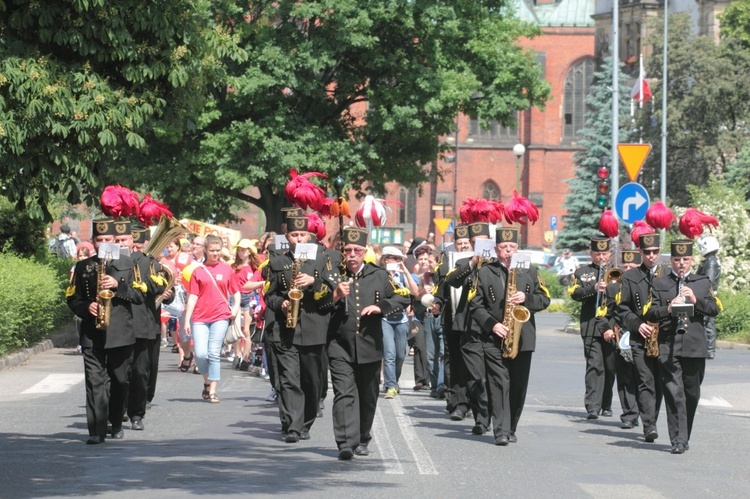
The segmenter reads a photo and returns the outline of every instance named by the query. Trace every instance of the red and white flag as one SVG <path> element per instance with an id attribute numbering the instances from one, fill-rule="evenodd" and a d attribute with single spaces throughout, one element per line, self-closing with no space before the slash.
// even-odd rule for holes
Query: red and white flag
<path id="1" fill-rule="evenodd" d="M 652 96 L 647 80 L 645 78 L 645 73 L 643 67 L 642 56 L 639 62 L 639 76 L 631 92 L 631 99 L 638 101 L 641 105 L 653 97 Z"/>

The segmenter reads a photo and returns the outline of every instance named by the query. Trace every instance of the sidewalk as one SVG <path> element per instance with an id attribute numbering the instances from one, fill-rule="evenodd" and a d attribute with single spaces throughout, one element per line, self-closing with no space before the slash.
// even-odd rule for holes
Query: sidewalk
<path id="1" fill-rule="evenodd" d="M 28 361 L 32 356 L 54 348 L 67 347 L 75 347 L 78 342 L 78 335 L 75 328 L 75 324 L 72 321 L 69 325 L 65 326 L 45 339 L 25 349 L 9 354 L 0 357 L 0 370 L 8 369 L 16 367 Z"/>

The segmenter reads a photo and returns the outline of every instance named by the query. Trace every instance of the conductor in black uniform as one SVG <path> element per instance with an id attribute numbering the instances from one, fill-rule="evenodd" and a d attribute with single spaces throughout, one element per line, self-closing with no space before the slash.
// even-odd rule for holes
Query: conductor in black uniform
<path id="1" fill-rule="evenodd" d="M 660 235 L 655 234 L 643 234 L 639 236 L 639 243 L 641 262 L 638 267 L 626 271 L 622 274 L 620 293 L 617 305 L 618 318 L 624 329 L 630 332 L 630 345 L 637 376 L 637 399 L 646 442 L 652 442 L 658 438 L 657 421 L 662 399 L 661 387 L 658 374 L 658 358 L 646 356 L 645 343 L 652 334 L 659 334 L 649 325 L 645 316 L 646 306 L 650 301 L 652 282 L 661 276 L 661 270 L 657 266 L 660 244 Z"/>
<path id="2" fill-rule="evenodd" d="M 135 338 L 132 310 L 132 303 L 143 304 L 143 294 L 133 287 L 133 260 L 127 256 L 103 261 L 96 255 L 77 263 L 74 270 L 73 283 L 66 291 L 67 305 L 82 320 L 79 339 L 83 354 L 86 392 L 86 410 L 89 435 L 88 444 L 98 444 L 104 442 L 108 419 L 112 426 L 112 438 L 123 439 L 122 419 Z M 114 243 L 118 223 L 110 219 L 98 219 L 93 221 L 93 239 L 97 252 L 103 243 Z M 110 290 L 115 293 L 110 302 L 110 318 L 107 327 L 97 328 L 97 317 L 99 310 L 97 291 Z M 105 271 L 100 275 L 101 263 Z"/>
<path id="3" fill-rule="evenodd" d="M 323 278 L 327 274 L 328 261 L 325 252 L 316 252 L 315 258 L 301 258 L 295 261 L 295 249 L 299 243 L 306 243 L 309 239 L 307 216 L 288 216 L 286 237 L 289 244 L 289 250 L 270 259 L 268 266 L 268 279 L 265 290 L 265 299 L 268 308 L 274 312 L 276 325 L 279 329 L 279 341 L 272 344 L 276 354 L 280 389 L 280 402 L 289 414 L 288 426 L 285 441 L 291 443 L 309 439 L 309 431 L 317 415 L 323 375 L 323 352 L 326 342 L 332 295 L 328 281 Z M 293 288 L 301 290 L 303 294 L 299 302 L 297 324 L 288 327 L 288 315 L 292 313 L 289 291 Z"/>
<path id="4" fill-rule="evenodd" d="M 718 315 L 720 306 L 713 292 L 708 277 L 691 273 L 693 240 L 676 240 L 671 242 L 671 262 L 672 270 L 669 275 L 655 280 L 652 287 L 651 302 L 646 315 L 649 322 L 659 322 L 659 369 L 667 415 L 667 420 L 673 454 L 683 454 L 688 448 L 695 414 L 700 398 L 700 388 L 705 372 L 705 361 L 708 355 L 704 322 L 704 318 Z M 674 305 L 693 304 L 693 313 L 680 316 L 675 315 Z"/>
<path id="5" fill-rule="evenodd" d="M 612 417 L 611 406 L 615 376 L 614 346 L 603 339 L 596 327 L 597 314 L 602 317 L 606 315 L 606 284 L 604 280 L 607 264 L 611 258 L 610 240 L 603 236 L 591 238 L 590 254 L 592 258 L 592 263 L 578 268 L 574 274 L 573 282 L 567 291 L 573 300 L 581 302 L 580 321 L 580 332 L 583 342 L 586 363 L 585 380 L 585 395 L 584 402 L 587 413 L 587 419 L 597 419 L 599 415 Z"/>
<path id="6" fill-rule="evenodd" d="M 409 303 L 408 290 L 399 295 L 387 271 L 380 267 L 364 262 L 368 230 L 348 227 L 344 230 L 342 239 L 344 264 L 339 283 L 333 294 L 335 307 L 329 328 L 328 356 L 334 394 L 333 409 L 334 434 L 339 451 L 339 460 L 350 460 L 354 454 L 365 456 L 369 454 L 368 445 L 372 437 L 371 430 L 377 405 L 381 362 L 383 358 L 382 320 L 384 316 L 403 312 Z"/>

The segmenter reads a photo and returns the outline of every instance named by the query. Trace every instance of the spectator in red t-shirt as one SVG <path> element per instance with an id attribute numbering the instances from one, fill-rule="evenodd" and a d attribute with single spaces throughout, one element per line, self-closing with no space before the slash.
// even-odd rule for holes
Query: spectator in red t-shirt
<path id="1" fill-rule="evenodd" d="M 187 335 L 192 336 L 197 367 L 204 379 L 203 399 L 215 404 L 220 401 L 216 394 L 216 390 L 220 376 L 220 357 L 222 345 L 230 320 L 239 314 L 240 302 L 240 292 L 233 277 L 234 272 L 231 266 L 220 261 L 222 240 L 210 234 L 206 239 L 206 262 L 193 270 L 189 285 L 184 328 Z M 229 307 L 229 295 L 233 295 L 234 307 Z"/>
<path id="2" fill-rule="evenodd" d="M 247 239 L 242 239 L 235 247 L 235 258 L 232 266 L 235 272 L 234 276 L 237 286 L 241 293 L 240 308 L 243 320 L 242 325 L 243 334 L 245 338 L 243 342 L 234 343 L 235 365 L 239 366 L 243 360 L 250 363 L 249 358 L 251 350 L 251 336 L 252 312 L 250 306 L 252 296 L 264 286 L 264 279 L 253 277 L 261 262 L 260 258 L 257 253 L 257 248 L 254 241 Z"/>

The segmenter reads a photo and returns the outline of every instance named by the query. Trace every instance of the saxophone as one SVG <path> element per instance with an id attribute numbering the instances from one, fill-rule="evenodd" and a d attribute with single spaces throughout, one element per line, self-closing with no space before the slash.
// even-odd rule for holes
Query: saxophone
<path id="1" fill-rule="evenodd" d="M 658 333 L 659 334 L 659 322 L 648 322 L 647 325 L 651 326 L 652 332 L 650 337 L 646 338 L 644 346 L 645 352 L 646 357 L 659 357 Z M 654 273 L 654 279 L 661 277 L 662 269 L 660 265 Z"/>
<path id="2" fill-rule="evenodd" d="M 97 271 L 97 290 L 96 295 L 98 307 L 95 327 L 100 330 L 104 330 L 108 328 L 110 323 L 111 301 L 114 296 L 114 292 L 111 289 L 102 289 L 102 281 L 106 274 L 106 263 L 105 259 L 101 259 Z"/>
<path id="3" fill-rule="evenodd" d="M 299 274 L 301 265 L 301 261 L 295 259 L 293 262 L 290 288 L 287 294 L 290 302 L 287 310 L 286 323 L 286 327 L 292 329 L 296 328 L 299 316 L 300 303 L 303 296 L 303 291 L 294 283 Z"/>
<path id="4" fill-rule="evenodd" d="M 503 324 L 511 331 L 504 339 L 502 349 L 502 357 L 505 358 L 513 359 L 517 356 L 520 342 L 521 331 L 523 324 L 530 319 L 530 311 L 524 306 L 510 303 L 511 296 L 517 292 L 516 279 L 517 268 L 508 269 L 508 280 L 506 288 L 505 304 Z"/>

